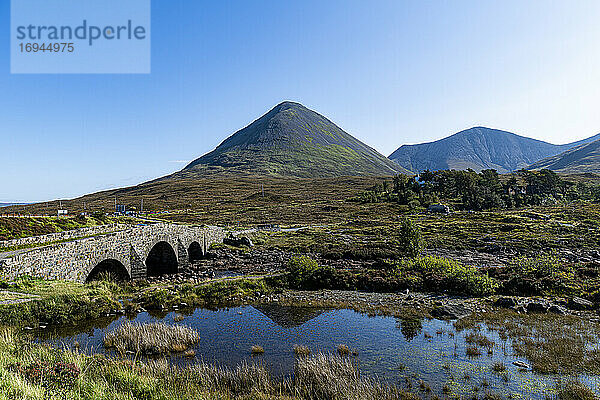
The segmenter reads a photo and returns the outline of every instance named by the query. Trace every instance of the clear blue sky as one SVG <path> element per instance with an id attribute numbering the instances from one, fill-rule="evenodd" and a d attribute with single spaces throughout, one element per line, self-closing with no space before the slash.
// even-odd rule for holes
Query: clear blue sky
<path id="1" fill-rule="evenodd" d="M 9 53 L 10 2 L 0 2 L 0 58 L 0 201 L 35 201 L 72 197 L 98 190 L 135 184 L 173 172 L 219 144 L 222 140 L 284 99 L 298 101 L 332 119 L 341 127 L 386 155 L 403 144 L 434 140 L 475 125 L 490 126 L 560 144 L 600 133 L 600 1 L 485 1 L 318 0 L 296 1 L 226 1 L 152 0 L 152 73 L 148 75 L 11 75 Z"/>

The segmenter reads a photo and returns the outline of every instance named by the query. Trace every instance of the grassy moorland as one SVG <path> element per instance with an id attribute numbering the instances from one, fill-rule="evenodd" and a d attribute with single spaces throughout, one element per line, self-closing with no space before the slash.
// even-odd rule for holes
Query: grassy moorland
<path id="1" fill-rule="evenodd" d="M 133 187 L 91 195 L 62 203 L 72 211 L 87 208 L 110 211 L 117 195 L 120 203 L 136 207 L 143 197 L 145 209 L 157 211 L 152 217 L 171 222 L 248 227 L 264 224 L 307 227 L 299 231 L 253 233 L 254 251 L 278 251 L 293 255 L 280 276 L 268 278 L 221 280 L 205 283 L 94 282 L 87 284 L 42 281 L 26 277 L 0 285 L 7 300 L 30 296 L 28 302 L 0 305 L 0 324 L 18 327 L 48 324 L 78 324 L 108 314 L 171 309 L 173 305 L 204 306 L 229 306 L 252 303 L 258 297 L 289 290 L 341 289 L 384 292 L 413 291 L 477 297 L 504 295 L 562 297 L 581 296 L 600 304 L 600 254 L 593 254 L 600 244 L 600 207 L 594 187 L 588 185 L 598 177 L 519 176 L 515 181 L 506 176 L 468 174 L 458 177 L 471 183 L 461 189 L 436 183 L 420 187 L 390 178 L 283 179 L 250 177 L 230 179 L 161 180 Z M 295 381 L 281 382 L 257 366 L 241 366 L 236 370 L 226 370 L 204 365 L 191 369 L 175 369 L 160 363 L 142 363 L 87 356 L 31 343 L 25 336 L 12 328 L 3 330 L 0 339 L 0 399 L 40 398 L 181 399 L 244 398 L 248 399 L 373 398 L 415 398 L 395 388 L 360 379 L 355 369 L 326 357 L 298 358 Z M 597 372 L 598 354 L 590 347 L 592 336 L 579 334 L 583 328 L 579 322 L 564 322 L 565 330 L 542 330 L 535 320 L 514 314 L 476 315 L 461 322 L 465 330 L 484 322 L 515 342 L 519 354 L 530 360 L 538 373 L 564 373 Z M 564 383 L 558 390 L 559 399 L 592 399 L 597 398 L 576 381 Z M 24 225 L 8 228 L 11 238 L 46 232 L 41 228 L 28 228 Z M 451 205 L 451 214 L 427 213 L 427 204 L 439 201 Z M 484 352 L 487 341 L 473 333 L 471 353 Z M 12 207 L 12 211 L 35 213 L 54 204 Z M 347 387 L 332 377 L 332 369 L 346 378 Z M 481 389 L 480 398 L 500 398 Z M 554 185 L 552 194 L 543 189 L 544 182 Z M 444 182 L 457 176 L 441 174 Z M 103 222 L 85 220 L 81 226 Z M 53 226 L 48 231 L 72 228 Z M 563 369 L 567 362 L 575 369 Z M 470 258 L 456 259 L 467 253 Z"/>
<path id="2" fill-rule="evenodd" d="M 117 219 L 108 217 L 102 214 L 98 214 L 91 216 L 80 216 L 64 218 L 52 217 L 21 218 L 7 217 L 0 218 L 0 241 L 15 239 L 26 237 L 43 235 L 89 227 L 120 222 L 126 222 L 122 219 Z"/>

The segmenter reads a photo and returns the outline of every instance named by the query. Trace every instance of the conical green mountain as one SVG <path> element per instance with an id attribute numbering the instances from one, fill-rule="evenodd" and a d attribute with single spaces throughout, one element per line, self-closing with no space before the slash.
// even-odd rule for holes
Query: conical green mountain
<path id="1" fill-rule="evenodd" d="M 222 142 L 216 149 L 192 162 L 181 171 L 171 176 L 175 178 L 191 178 L 201 176 L 225 174 L 245 174 L 300 177 L 325 177 L 375 175 L 392 175 L 400 172 L 409 173 L 406 169 L 396 164 L 378 152 L 347 133 L 325 117 L 297 103 L 287 101 L 278 105 L 261 117 Z"/>

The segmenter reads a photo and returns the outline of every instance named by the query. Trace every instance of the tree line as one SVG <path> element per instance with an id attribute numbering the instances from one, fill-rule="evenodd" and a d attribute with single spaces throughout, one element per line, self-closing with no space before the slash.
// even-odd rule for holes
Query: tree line
<path id="1" fill-rule="evenodd" d="M 538 171 L 521 170 L 507 175 L 500 175 L 495 169 L 487 169 L 479 172 L 469 169 L 467 170 L 454 170 L 424 171 L 416 176 L 401 174 L 394 176 L 391 182 L 387 180 L 360 194 L 355 200 L 365 203 L 382 202 L 396 202 L 414 209 L 442 202 L 450 204 L 454 209 L 479 211 L 493 209 L 505 209 L 536 205 L 548 205 L 579 200 L 600 201 L 600 185 L 566 180 L 554 172 L 546 169 Z"/>

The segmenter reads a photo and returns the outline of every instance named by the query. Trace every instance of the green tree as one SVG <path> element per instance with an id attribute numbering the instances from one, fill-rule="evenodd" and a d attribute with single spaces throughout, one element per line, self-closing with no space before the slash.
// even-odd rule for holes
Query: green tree
<path id="1" fill-rule="evenodd" d="M 402 252 L 408 256 L 413 257 L 418 256 L 422 249 L 423 245 L 423 241 L 420 229 L 413 221 L 408 218 L 404 217 L 400 222 L 398 230 L 399 242 L 399 246 Z"/>

